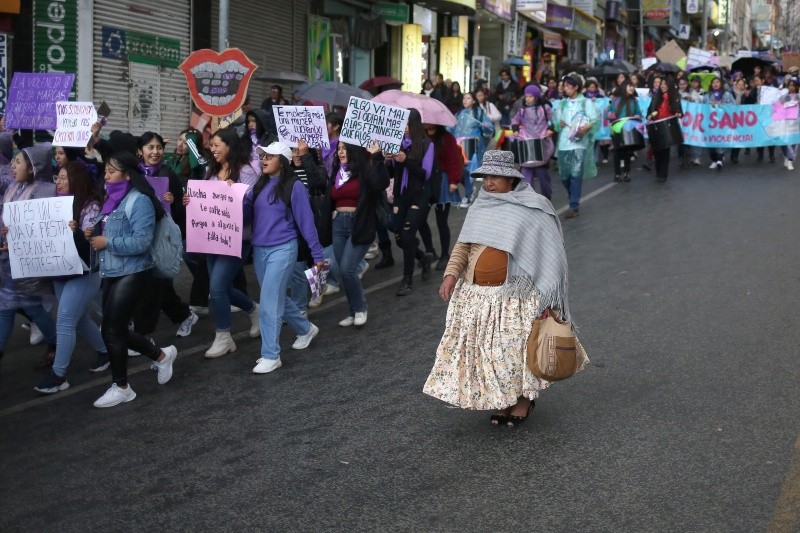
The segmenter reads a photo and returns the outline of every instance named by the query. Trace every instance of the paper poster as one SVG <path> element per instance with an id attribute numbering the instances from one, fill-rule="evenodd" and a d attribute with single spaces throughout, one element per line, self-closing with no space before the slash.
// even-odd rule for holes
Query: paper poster
<path id="1" fill-rule="evenodd" d="M 324 108 L 320 106 L 294 106 L 274 105 L 272 109 L 278 133 L 279 141 L 291 147 L 297 147 L 297 139 L 302 139 L 312 148 L 328 149 L 330 145 Z"/>
<path id="2" fill-rule="evenodd" d="M 171 205 L 163 199 L 164 195 L 169 189 L 169 177 L 145 176 L 145 178 L 149 184 L 153 187 L 156 197 L 161 201 L 162 205 L 167 212 L 167 213 L 171 213 Z"/>
<path id="3" fill-rule="evenodd" d="M 641 62 L 642 68 L 642 70 L 646 70 L 657 63 L 658 59 L 654 57 L 652 58 L 642 58 Z"/>
<path id="4" fill-rule="evenodd" d="M 13 77 L 9 92 L 5 118 L 5 127 L 11 129 L 30 129 L 53 130 L 57 128 L 57 121 L 56 102 L 67 100 L 75 78 L 75 74 L 47 73 L 32 73 L 16 72 Z"/>
<path id="5" fill-rule="evenodd" d="M 78 102 L 60 101 L 56 103 L 57 125 L 52 144 L 56 146 L 85 148 L 92 135 L 91 130 L 92 126 L 98 119 L 98 114 L 92 102 Z"/>
<path id="6" fill-rule="evenodd" d="M 704 50 L 694 47 L 690 47 L 688 55 L 687 66 L 688 69 L 692 69 L 700 66 L 712 64 L 712 59 L 716 54 L 712 51 Z"/>
<path id="7" fill-rule="evenodd" d="M 245 184 L 237 183 L 229 186 L 227 182 L 212 180 L 188 180 L 186 194 L 190 199 L 186 209 L 186 251 L 193 252 L 241 257 L 243 226 L 243 198 L 249 187 Z"/>
<path id="8" fill-rule="evenodd" d="M 194 50 L 179 67 L 186 77 L 189 91 L 193 101 L 200 110 L 212 116 L 223 117 L 240 109 L 246 96 L 250 80 L 257 66 L 238 48 L 230 48 L 221 53 L 208 49 Z"/>
<path id="9" fill-rule="evenodd" d="M 340 134 L 340 141 L 366 147 L 373 141 L 379 142 L 382 150 L 385 154 L 394 154 L 400 151 L 400 147 L 409 115 L 409 110 L 355 97 L 350 97 L 342 128 Z"/>
<path id="10" fill-rule="evenodd" d="M 5 240 L 7 244 L 12 277 L 14 279 L 34 277 L 46 277 L 82 274 L 84 265 L 78 254 L 73 238 L 73 233 L 68 224 L 73 218 L 73 196 L 64 196 L 5 203 L 3 210 L 3 221 L 8 230 Z"/>
<path id="11" fill-rule="evenodd" d="M 311 268 L 304 271 L 310 286 L 311 292 L 311 299 L 319 298 L 322 294 L 322 291 L 327 279 L 330 269 L 330 260 L 325 260 L 324 265 L 322 270 L 319 270 L 316 265 Z"/>

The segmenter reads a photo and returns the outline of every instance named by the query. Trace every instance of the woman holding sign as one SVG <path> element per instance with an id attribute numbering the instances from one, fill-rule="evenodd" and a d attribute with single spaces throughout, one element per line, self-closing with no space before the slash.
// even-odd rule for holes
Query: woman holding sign
<path id="1" fill-rule="evenodd" d="M 107 161 L 105 169 L 105 183 L 106 197 L 94 226 L 87 229 L 84 234 L 97 254 L 103 291 L 103 314 L 102 333 L 109 356 L 112 375 L 112 386 L 93 404 L 100 409 L 135 400 L 136 394 L 128 384 L 127 375 L 128 348 L 132 349 L 154 360 L 158 384 L 165 384 L 171 379 L 177 350 L 174 346 L 158 348 L 142 335 L 127 328 L 141 297 L 153 281 L 153 262 L 150 252 L 156 222 L 166 214 L 160 200 L 154 196 L 152 188 L 139 172 L 137 158 L 132 154 L 120 151 Z"/>
<path id="2" fill-rule="evenodd" d="M 320 329 L 303 316 L 292 298 L 286 294 L 298 256 L 298 231 L 308 245 L 316 267 L 321 271 L 324 265 L 323 252 L 319 240 L 307 189 L 291 167 L 292 151 L 284 143 L 276 142 L 266 147 L 259 147 L 263 171 L 257 183 L 245 195 L 243 208 L 245 224 L 251 223 L 253 228 L 254 266 L 261 289 L 259 315 L 262 342 L 261 353 L 252 373 L 265 374 L 281 367 L 279 336 L 283 320 L 297 333 L 297 338 L 292 347 L 298 350 L 307 348 Z"/>
<path id="3" fill-rule="evenodd" d="M 46 278 L 30 278 L 12 279 L 11 268 L 6 239 L 8 228 L 3 222 L 2 227 L 2 245 L 0 251 L 0 358 L 2 358 L 6 343 L 12 331 L 17 310 L 22 309 L 40 329 L 45 338 L 47 349 L 41 360 L 36 364 L 36 368 L 47 368 L 52 364 L 55 357 L 56 341 L 56 331 L 51 317 L 42 304 L 42 296 L 52 295 L 52 288 Z M 23 148 L 12 161 L 11 169 L 13 181 L 8 187 L 3 198 L 3 210 L 7 209 L 10 202 L 55 197 L 55 186 L 52 179 L 51 154 L 49 145 Z"/>
<path id="4" fill-rule="evenodd" d="M 84 234 L 85 230 L 93 226 L 93 222 L 100 212 L 102 201 L 94 186 L 94 181 L 84 165 L 74 161 L 67 161 L 60 170 L 55 179 L 57 196 L 73 196 L 73 217 L 69 224 L 79 256 L 83 263 L 83 272 L 77 275 L 53 279 L 55 291 L 58 301 L 57 324 L 57 347 L 53 366 L 47 377 L 34 389 L 41 394 L 52 394 L 70 388 L 65 376 L 75 347 L 77 329 L 97 354 L 97 358 L 90 370 L 97 373 L 109 367 L 109 357 L 99 327 L 89 316 L 89 308 L 101 285 L 100 273 L 90 270 L 91 254 L 89 243 Z"/>
<path id="5" fill-rule="evenodd" d="M 380 145 L 373 141 L 367 149 L 339 141 L 332 175 L 327 184 L 326 199 L 320 219 L 323 245 L 333 243 L 335 257 L 338 263 L 341 280 L 348 301 L 349 315 L 338 323 L 341 327 L 362 326 L 367 322 L 367 307 L 363 288 L 358 275 L 358 267 L 376 236 L 377 217 L 376 208 L 382 193 L 389 186 L 389 178 Z"/>

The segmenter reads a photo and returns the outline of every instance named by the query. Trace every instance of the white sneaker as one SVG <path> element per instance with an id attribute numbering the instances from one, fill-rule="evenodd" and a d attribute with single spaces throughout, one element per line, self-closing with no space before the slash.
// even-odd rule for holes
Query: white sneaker
<path id="1" fill-rule="evenodd" d="M 189 306 L 190 310 L 194 313 L 199 316 L 203 316 L 204 317 L 209 316 L 209 308 L 206 306 Z"/>
<path id="2" fill-rule="evenodd" d="M 462 198 L 461 203 L 460 201 L 459 207 L 464 208 L 470 207 L 469 206 L 469 200 L 466 198 Z"/>
<path id="3" fill-rule="evenodd" d="M 716 166 L 717 164 L 717 170 L 719 170 L 721 169 L 723 165 L 723 161 L 717 161 Z"/>
<path id="4" fill-rule="evenodd" d="M 319 307 L 322 303 L 323 297 L 321 294 L 319 297 L 313 298 L 310 299 L 308 305 L 309 308 L 314 308 Z"/>
<path id="5" fill-rule="evenodd" d="M 344 327 L 349 327 L 354 325 L 355 320 L 353 316 L 349 316 L 339 322 L 339 326 Z"/>
<path id="6" fill-rule="evenodd" d="M 155 362 L 154 366 L 158 372 L 157 380 L 159 384 L 165 384 L 170 380 L 173 374 L 173 364 L 177 356 L 177 348 L 174 346 L 170 346 L 160 349 L 165 355 L 163 360 L 159 362 Z"/>
<path id="7" fill-rule="evenodd" d="M 791 160 L 787 160 L 786 164 L 786 168 L 790 171 L 793 171 L 794 169 L 793 163 Z"/>
<path id="8" fill-rule="evenodd" d="M 355 314 L 354 321 L 354 325 L 357 327 L 363 326 L 367 321 L 367 313 L 366 311 L 364 312 L 356 312 Z"/>
<path id="9" fill-rule="evenodd" d="M 696 158 L 692 160 L 692 164 L 696 166 L 700 166 L 701 164 L 701 162 L 699 158 Z"/>
<path id="10" fill-rule="evenodd" d="M 231 305 L 230 308 L 231 313 L 234 313 L 242 311 L 243 310 L 235 306 Z"/>
<path id="11" fill-rule="evenodd" d="M 192 331 L 192 327 L 196 324 L 199 319 L 197 314 L 190 310 L 190 316 L 183 321 L 180 326 L 175 336 L 182 337 L 186 337 L 190 335 Z"/>
<path id="12" fill-rule="evenodd" d="M 205 352 L 204 357 L 209 359 L 221 357 L 229 353 L 236 351 L 237 347 L 231 336 L 229 331 L 220 331 L 216 332 L 214 341 L 209 349 Z"/>
<path id="13" fill-rule="evenodd" d="M 124 389 L 113 383 L 106 393 L 93 403 L 94 407 L 103 408 L 112 407 L 124 402 L 129 402 L 136 398 L 136 394 L 130 385 Z"/>
<path id="14" fill-rule="evenodd" d="M 376 257 L 378 253 L 379 249 L 377 243 L 373 242 L 370 246 L 368 250 L 365 255 L 365 260 L 370 260 Z"/>
<path id="15" fill-rule="evenodd" d="M 719 162 L 711 162 L 709 169 L 713 170 L 717 168 L 717 163 Z"/>
<path id="16" fill-rule="evenodd" d="M 326 284 L 324 289 L 323 292 L 323 296 L 329 296 L 337 293 L 340 292 L 340 288 L 337 286 L 330 284 Z"/>
<path id="17" fill-rule="evenodd" d="M 260 328 L 259 317 L 260 307 L 258 303 L 255 303 L 255 307 L 248 315 L 251 321 L 251 326 L 249 332 L 249 336 L 252 338 L 258 338 L 260 335 Z"/>
<path id="18" fill-rule="evenodd" d="M 297 350 L 301 350 L 307 348 L 315 337 L 318 335 L 319 331 L 318 327 L 312 323 L 309 330 L 306 334 L 297 336 L 296 341 L 293 343 L 292 348 Z"/>
<path id="19" fill-rule="evenodd" d="M 141 356 L 141 353 L 133 350 L 132 349 L 128 349 L 128 356 L 131 357 L 137 357 Z"/>
<path id="20" fill-rule="evenodd" d="M 276 359 L 269 359 L 259 358 L 256 365 L 253 369 L 252 372 L 256 374 L 265 374 L 273 371 L 281 367 L 282 363 L 280 358 Z"/>
<path id="21" fill-rule="evenodd" d="M 369 264 L 367 263 L 366 262 L 364 269 L 358 272 L 358 274 L 357 274 L 359 279 L 363 279 L 362 278 L 364 274 L 369 268 Z"/>
<path id="22" fill-rule="evenodd" d="M 40 343 L 44 340 L 44 336 L 40 329 L 35 323 L 31 322 L 30 327 L 30 336 L 29 341 L 31 345 L 36 345 Z"/>

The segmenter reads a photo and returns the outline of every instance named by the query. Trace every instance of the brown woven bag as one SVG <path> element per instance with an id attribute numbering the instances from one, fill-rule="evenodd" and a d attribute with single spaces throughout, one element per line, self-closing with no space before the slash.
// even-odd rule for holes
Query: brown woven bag
<path id="1" fill-rule="evenodd" d="M 557 314 L 551 310 L 547 310 L 545 318 L 537 318 L 534 322 L 527 346 L 528 355 L 527 362 L 528 368 L 536 377 L 548 381 L 559 381 L 569 378 L 576 372 L 578 365 L 578 353 L 579 345 L 569 322 L 559 320 Z"/>

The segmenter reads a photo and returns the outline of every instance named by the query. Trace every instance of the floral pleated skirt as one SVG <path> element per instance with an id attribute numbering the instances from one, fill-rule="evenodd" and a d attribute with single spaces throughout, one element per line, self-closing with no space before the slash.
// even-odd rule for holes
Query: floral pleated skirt
<path id="1" fill-rule="evenodd" d="M 527 367 L 527 343 L 539 304 L 536 296 L 526 299 L 504 297 L 502 286 L 479 286 L 460 279 L 457 283 L 448 308 L 445 330 L 437 350 L 434 366 L 424 386 L 423 392 L 448 403 L 463 408 L 481 410 L 503 409 L 516 404 L 520 395 L 532 399 L 537 398 L 540 391 L 548 387 L 550 383 L 534 376 Z M 584 358 L 578 366 L 583 367 L 588 360 Z"/>

